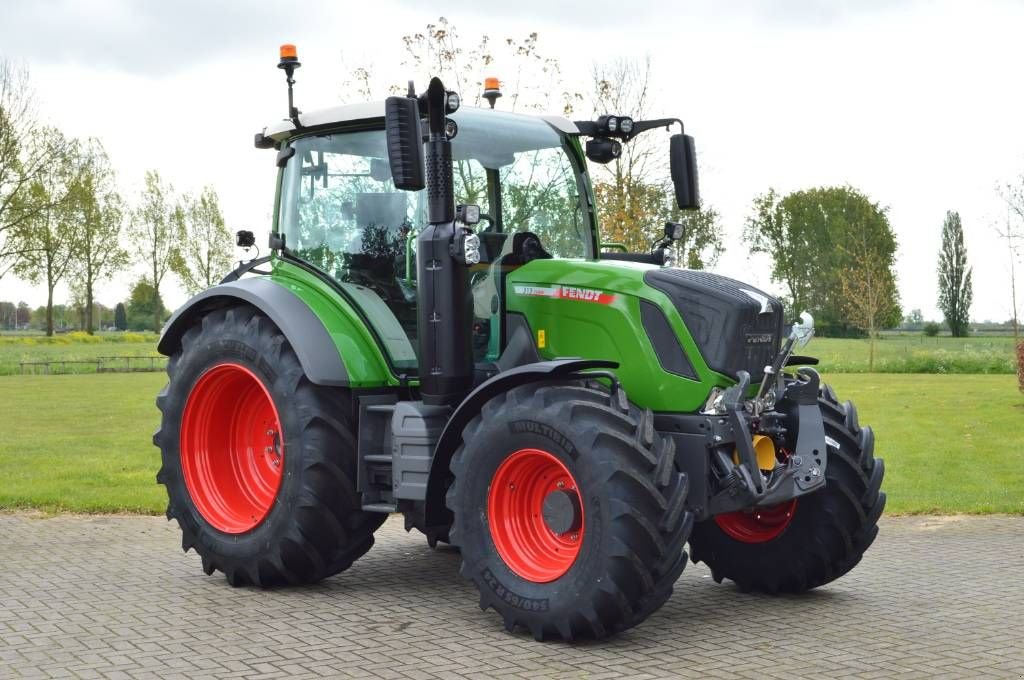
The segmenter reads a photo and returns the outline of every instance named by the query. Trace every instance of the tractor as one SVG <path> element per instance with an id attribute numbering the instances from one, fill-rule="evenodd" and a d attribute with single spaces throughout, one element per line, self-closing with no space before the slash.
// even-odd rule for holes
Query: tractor
<path id="1" fill-rule="evenodd" d="M 176 311 L 163 328 L 158 351 L 168 356 L 168 383 L 156 399 L 163 420 L 153 439 L 163 458 L 157 478 L 169 495 L 167 515 L 181 526 L 183 549 L 197 551 L 206 575 L 220 570 L 231 585 L 264 587 L 312 583 L 344 571 L 373 547 L 375 531 L 395 512 L 434 545 L 447 542 L 460 553 L 462 575 L 476 584 L 482 609 L 494 608 L 509 631 L 520 628 L 538 639 L 602 638 L 639 624 L 666 602 L 689 559 L 706 563 L 717 583 L 729 578 L 742 591 L 795 594 L 829 583 L 853 569 L 876 537 L 885 499 L 872 430 L 818 378 L 814 358 L 795 354 L 814 334 L 810 314 L 785 322 L 783 304 L 770 294 L 728 277 L 671 266 L 672 243 L 686 235 L 683 225 L 669 222 L 649 252 L 626 253 L 603 244 L 587 162 L 609 163 L 639 134 L 667 133 L 673 198 L 682 210 L 699 204 L 695 144 L 679 119 L 634 120 L 622 114 L 581 121 L 500 111 L 500 82 L 488 78 L 483 95 L 490 108 L 468 107 L 436 77 L 424 90 L 305 114 L 292 103 L 297 52 L 284 45 L 279 62 L 288 83 L 288 116 L 255 135 L 255 147 L 276 151 L 277 179 L 268 254 L 250 259 Z M 252 247 L 253 233 L 242 231 L 237 244 Z"/>

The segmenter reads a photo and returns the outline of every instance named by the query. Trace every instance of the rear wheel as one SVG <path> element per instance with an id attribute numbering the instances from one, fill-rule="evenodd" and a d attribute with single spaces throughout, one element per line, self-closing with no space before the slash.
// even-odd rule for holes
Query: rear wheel
<path id="1" fill-rule="evenodd" d="M 355 488 L 355 441 L 346 417 L 350 409 L 345 391 L 313 385 L 305 376 L 295 354 L 277 327 L 252 307 L 238 307 L 211 311 L 184 334 L 180 348 L 168 363 L 169 382 L 156 401 L 163 418 L 153 442 L 161 448 L 162 466 L 157 478 L 169 492 L 167 515 L 181 526 L 183 550 L 196 549 L 207 574 L 221 570 L 232 585 L 273 585 L 314 582 L 346 569 L 373 545 L 373 532 L 387 516 L 363 512 Z"/>
<path id="2" fill-rule="evenodd" d="M 878 534 L 877 524 L 885 505 L 885 495 L 880 489 L 884 473 L 883 460 L 873 457 L 874 438 L 870 427 L 860 427 L 853 403 L 839 404 L 830 388 L 826 386 L 819 397 L 829 454 L 826 469 L 827 486 L 821 490 L 775 506 L 719 515 L 697 524 L 690 539 L 691 559 L 707 563 L 716 581 L 731 579 L 743 590 L 777 593 L 801 592 L 835 580 L 855 567 Z"/>
<path id="3" fill-rule="evenodd" d="M 638 624 L 664 603 L 688 560 L 683 548 L 693 524 L 692 515 L 684 509 L 688 479 L 674 468 L 674 444 L 654 431 L 652 414 L 630 405 L 621 391 L 616 395 L 576 383 L 520 387 L 491 400 L 463 432 L 464 443 L 450 463 L 454 479 L 446 499 L 454 517 L 450 539 L 462 551 L 462 573 L 478 586 L 481 608 L 495 608 L 509 631 L 520 625 L 538 638 L 599 638 Z"/>

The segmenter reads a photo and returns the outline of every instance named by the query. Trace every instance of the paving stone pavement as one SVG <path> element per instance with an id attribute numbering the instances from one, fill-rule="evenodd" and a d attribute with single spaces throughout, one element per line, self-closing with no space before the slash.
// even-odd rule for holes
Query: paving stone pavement
<path id="1" fill-rule="evenodd" d="M 644 624 L 612 639 L 595 643 L 536 643 L 525 633 L 507 634 L 493 612 L 480 612 L 472 585 L 458 577 L 458 553 L 430 550 L 419 533 L 405 534 L 397 517 L 380 529 L 376 546 L 349 571 L 315 586 L 269 591 L 230 588 L 221 575 L 203 576 L 196 553 L 182 554 L 178 529 L 161 518 L 114 516 L 42 516 L 0 513 L 0 677 L 357 677 L 361 678 L 500 677 L 656 678 L 660 677 L 763 678 L 1024 678 L 1024 517 L 883 518 L 881 535 L 860 566 L 840 581 L 799 597 L 742 595 L 731 584 L 715 585 L 703 565 L 689 565 L 669 603 Z"/>

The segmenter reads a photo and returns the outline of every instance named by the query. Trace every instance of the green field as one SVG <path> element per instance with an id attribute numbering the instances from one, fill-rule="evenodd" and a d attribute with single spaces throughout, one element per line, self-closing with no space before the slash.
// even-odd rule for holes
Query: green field
<path id="1" fill-rule="evenodd" d="M 927 337 L 922 334 L 911 335 L 884 334 L 876 342 L 874 372 L 883 373 L 982 374 L 1015 374 L 1014 338 L 1006 336 L 980 336 L 964 338 L 941 337 Z M 869 373 L 869 342 L 864 339 L 815 338 L 800 353 L 818 357 L 821 361 L 820 370 L 829 373 Z"/>
<path id="2" fill-rule="evenodd" d="M 28 373 L 42 373 L 47 369 L 42 366 L 21 366 L 20 362 L 61 361 L 88 361 L 93 362 L 84 364 L 50 365 L 49 370 L 53 373 L 96 373 L 95 360 L 100 357 L 148 357 L 157 355 L 155 334 L 125 333 L 113 333 L 88 336 L 82 333 L 71 333 L 52 337 L 25 335 L 0 335 L 0 376 L 21 374 L 23 370 Z M 105 362 L 113 366 L 124 366 L 123 362 Z M 155 365 L 163 366 L 162 360 Z"/>
<path id="3" fill-rule="evenodd" d="M 91 512 L 122 511 L 157 513 L 164 511 L 165 493 L 155 482 L 159 454 L 150 439 L 159 419 L 153 399 L 166 380 L 164 374 L 109 374 L 73 376 L 13 376 L 0 379 L 0 411 L 3 415 L 0 443 L 0 508 L 24 507 Z M 903 513 L 1024 513 L 1024 399 L 1011 376 L 869 375 L 829 375 L 841 398 L 857 401 L 862 423 L 870 423 L 877 433 L 877 453 L 886 460 L 889 511 Z"/>

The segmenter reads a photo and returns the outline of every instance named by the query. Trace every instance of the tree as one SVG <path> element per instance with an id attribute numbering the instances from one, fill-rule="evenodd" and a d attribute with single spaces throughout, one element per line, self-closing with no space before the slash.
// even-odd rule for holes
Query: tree
<path id="1" fill-rule="evenodd" d="M 26 67 L 18 66 L 7 60 L 0 59 L 0 278 L 9 271 L 20 254 L 20 246 L 10 241 L 13 230 L 36 216 L 49 206 L 29 197 L 32 184 L 63 154 L 66 141 L 62 136 L 55 136 L 39 124 L 35 111 L 34 94 L 29 83 L 29 72 Z"/>
<path id="2" fill-rule="evenodd" d="M 851 186 L 838 187 L 821 187 L 798 191 L 781 197 L 772 189 L 754 199 L 753 212 L 743 231 L 753 253 L 765 253 L 771 258 L 772 279 L 785 285 L 793 310 L 813 310 L 819 328 L 824 334 L 849 332 L 850 327 L 859 327 L 847 314 L 840 273 L 854 265 L 852 258 L 862 235 L 872 251 L 872 257 L 892 272 L 897 244 L 885 210 Z M 894 289 L 892 301 L 883 307 L 887 314 L 878 322 L 880 328 L 899 324 L 900 312 Z"/>
<path id="3" fill-rule="evenodd" d="M 0 301 L 0 328 L 7 330 L 13 329 L 16 327 L 17 319 L 17 307 L 13 302 L 7 301 Z"/>
<path id="4" fill-rule="evenodd" d="M 114 317 L 114 325 L 117 331 L 126 331 L 128 327 L 128 323 L 126 309 L 124 303 L 118 302 L 115 308 Z"/>
<path id="5" fill-rule="evenodd" d="M 866 231 L 853 235 L 852 244 L 845 248 L 847 263 L 840 272 L 843 311 L 848 320 L 869 334 L 869 372 L 874 370 L 875 343 L 880 322 L 884 319 L 891 318 L 894 312 L 892 308 L 898 299 L 894 275 L 890 265 L 877 257 L 876 248 Z M 898 316 L 898 305 L 894 313 Z"/>
<path id="6" fill-rule="evenodd" d="M 699 269 L 714 263 L 724 250 L 718 213 L 712 206 L 696 211 L 680 211 L 674 203 L 674 191 L 668 176 L 667 154 L 663 139 L 653 131 L 635 138 L 623 146 L 621 155 L 606 165 L 589 163 L 601 224 L 601 237 L 605 242 L 622 244 L 629 251 L 646 253 L 663 232 L 664 221 L 682 221 L 686 227 L 686 239 L 674 245 L 676 261 L 690 268 Z M 652 104 L 650 88 L 650 58 L 642 59 L 622 59 L 594 66 L 591 104 L 595 117 L 604 114 L 628 115 L 636 119 L 648 118 Z"/>
<path id="7" fill-rule="evenodd" d="M 401 63 L 422 90 L 430 77 L 439 76 L 448 88 L 460 93 L 465 103 L 481 106 L 484 78 L 502 76 L 503 101 L 507 110 L 527 108 L 548 111 L 561 109 L 567 116 L 582 99 L 582 95 L 568 88 L 562 79 L 560 61 L 543 53 L 538 32 L 532 32 L 523 38 L 507 37 L 495 40 L 485 33 L 473 44 L 468 44 L 459 34 L 456 26 L 443 16 L 436 21 L 426 24 L 424 30 L 402 35 L 404 58 Z M 373 75 L 373 64 L 360 64 L 350 69 L 341 87 L 341 100 L 371 101 L 390 94 L 405 93 L 406 81 L 381 87 Z"/>
<path id="8" fill-rule="evenodd" d="M 29 208 L 32 217 L 20 223 L 11 231 L 11 239 L 20 258 L 14 263 L 14 273 L 35 284 L 45 284 L 47 291 L 45 334 L 52 337 L 54 329 L 54 311 L 53 296 L 55 287 L 69 272 L 80 249 L 82 233 L 79 217 L 81 198 L 82 157 L 76 145 L 64 145 L 60 131 L 48 127 L 42 134 L 52 138 L 54 147 L 66 148 L 66 152 L 61 159 L 53 158 L 45 170 L 32 182 L 26 195 L 19 197 L 19 203 L 44 206 L 40 209 Z"/>
<path id="9" fill-rule="evenodd" d="M 85 318 L 83 328 L 92 335 L 94 328 L 94 291 L 96 283 L 110 277 L 128 264 L 128 254 L 120 243 L 126 209 L 123 199 L 117 191 L 115 175 L 101 142 L 91 137 L 83 147 L 84 164 L 80 187 L 81 194 L 79 203 L 82 232 L 80 242 L 80 251 L 74 266 L 74 276 L 82 288 Z"/>
<path id="10" fill-rule="evenodd" d="M 147 268 L 147 280 L 156 297 L 160 299 L 160 287 L 169 268 L 174 249 L 174 236 L 183 218 L 183 211 L 173 203 L 173 186 L 163 183 L 157 171 L 151 170 L 145 173 L 145 185 L 133 215 L 129 236 L 135 253 Z M 154 305 L 152 309 L 152 330 L 160 331 L 162 305 Z"/>
<path id="11" fill-rule="evenodd" d="M 31 310 L 27 302 L 23 301 L 19 301 L 17 307 L 16 328 L 20 329 L 28 326 L 31 321 Z"/>
<path id="12" fill-rule="evenodd" d="M 942 231 L 942 244 L 939 256 L 938 271 L 939 295 L 938 304 L 954 337 L 963 337 L 969 334 L 969 313 L 972 300 L 972 268 L 968 266 L 962 226 L 959 214 L 953 211 L 947 211 Z"/>
<path id="13" fill-rule="evenodd" d="M 144 276 L 133 285 L 127 307 L 127 327 L 132 330 L 145 330 L 151 328 L 152 319 L 162 319 L 165 311 L 161 297 L 146 275 Z"/>
<path id="14" fill-rule="evenodd" d="M 177 237 L 178 247 L 173 251 L 170 267 L 180 277 L 188 292 L 193 295 L 211 286 L 232 268 L 233 242 L 220 209 L 217 195 L 212 187 L 205 187 L 198 198 L 186 196 L 183 201 L 183 219 L 177 221 L 178 233 Z"/>
<path id="15" fill-rule="evenodd" d="M 925 321 L 923 316 L 923 312 L 919 309 L 913 309 L 905 316 L 903 321 L 906 328 L 910 330 L 917 330 L 921 328 Z"/>

